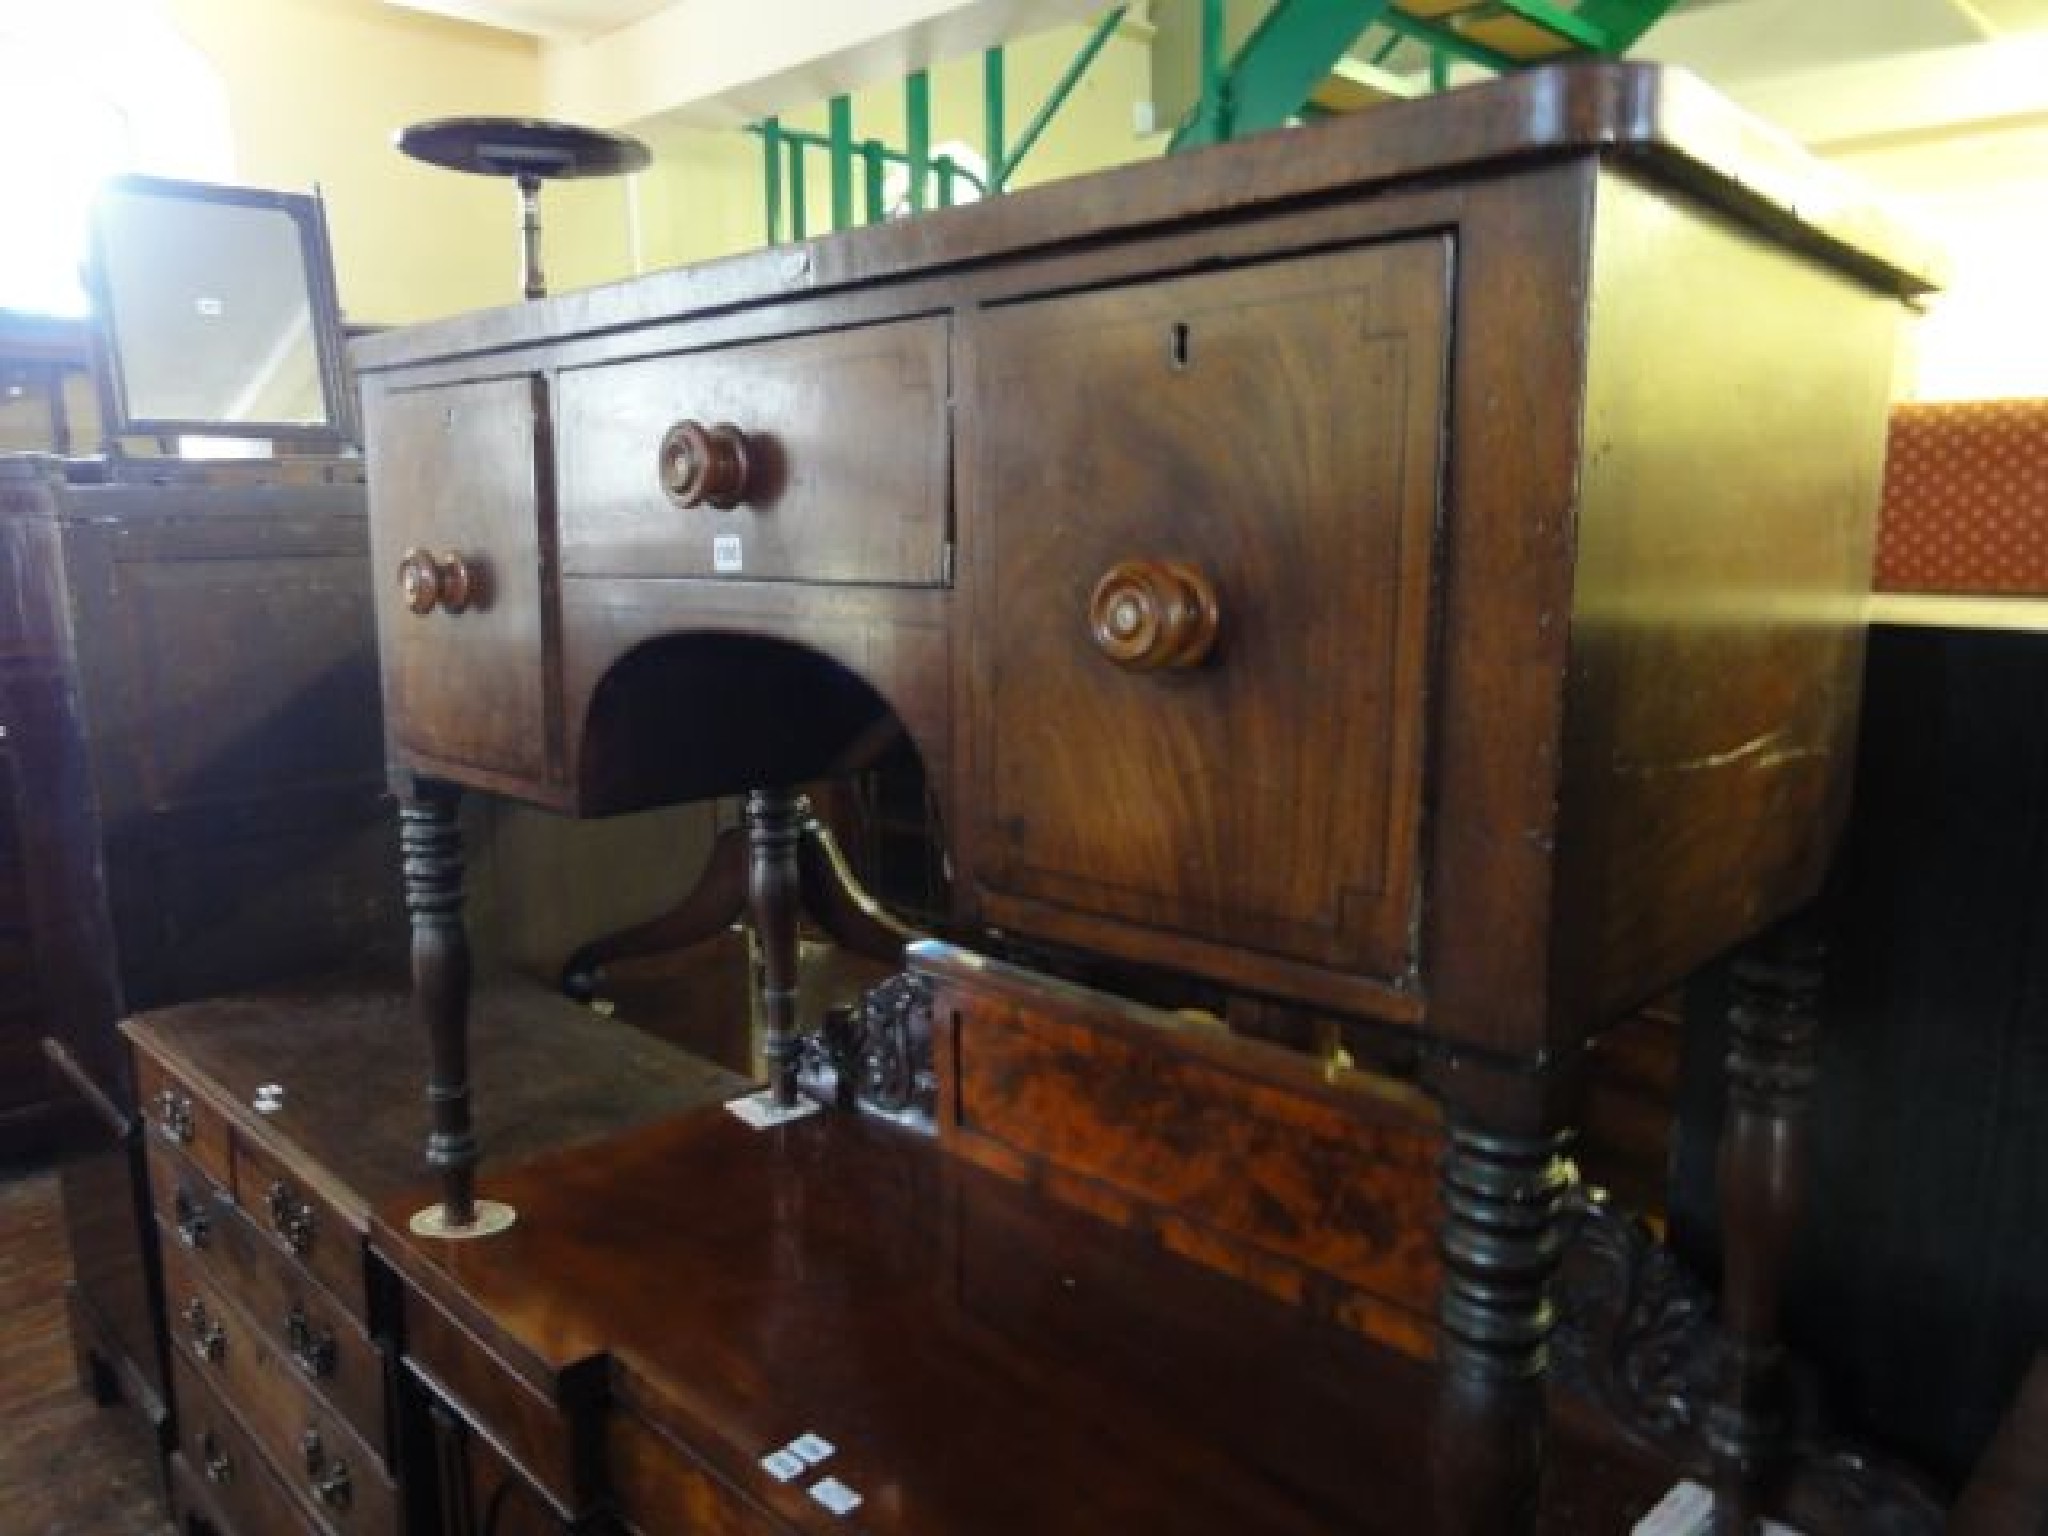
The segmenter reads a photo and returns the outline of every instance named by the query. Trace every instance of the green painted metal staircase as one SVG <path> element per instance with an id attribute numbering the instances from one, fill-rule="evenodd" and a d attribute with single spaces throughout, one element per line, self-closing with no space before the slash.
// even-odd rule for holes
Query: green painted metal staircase
<path id="1" fill-rule="evenodd" d="M 1172 151 L 1239 138 L 1308 117 L 1446 86 L 1460 63 L 1500 74 L 1573 56 L 1619 56 L 1669 10 L 1677 0 L 1276 0 L 1233 55 L 1225 48 L 1227 0 L 1200 0 L 1200 97 L 1170 138 Z M 905 172 L 905 199 L 911 212 L 953 205 L 969 187 L 978 198 L 1000 194 L 1125 17 L 1126 5 L 1105 12 L 1015 141 L 1007 140 L 1005 61 L 1001 46 L 984 54 L 982 172 L 931 149 L 931 81 L 925 71 L 910 75 L 904 85 L 905 144 L 900 149 L 856 133 L 851 96 L 830 100 L 825 133 L 794 128 L 773 117 L 748 126 L 762 144 L 767 242 L 804 239 L 814 230 L 808 203 L 810 156 L 823 155 L 829 168 L 830 228 L 843 229 L 889 217 L 887 183 L 894 167 Z"/>
<path id="2" fill-rule="evenodd" d="M 1458 62 L 1500 74 L 1573 56 L 1619 56 L 1673 6 L 1676 0 L 1277 0 L 1233 56 L 1224 56 L 1225 0 L 1202 0 L 1202 87 L 1199 102 L 1174 133 L 1169 149 L 1177 150 L 1244 137 L 1332 107 L 1363 104 L 1374 97 L 1408 94 L 1407 77 L 1389 68 L 1402 54 L 1423 60 L 1430 89 L 1442 89 Z"/>
<path id="3" fill-rule="evenodd" d="M 972 188 L 977 197 L 1001 194 L 1123 20 L 1128 7 L 1119 4 L 1104 13 L 1016 139 L 1008 141 L 1005 51 L 999 46 L 984 52 L 982 81 L 983 171 L 980 175 L 945 154 L 933 154 L 931 142 L 931 87 L 928 72 L 907 76 L 904 87 L 905 144 L 901 149 L 855 134 L 852 98 L 843 94 L 828 102 L 825 134 L 795 129 L 773 117 L 747 127 L 763 142 L 764 206 L 768 243 L 805 239 L 812 230 L 807 200 L 809 155 L 823 154 L 829 167 L 830 227 L 836 230 L 887 218 L 886 185 L 892 166 L 905 170 L 905 196 L 911 212 L 954 205 L 963 187 Z"/>

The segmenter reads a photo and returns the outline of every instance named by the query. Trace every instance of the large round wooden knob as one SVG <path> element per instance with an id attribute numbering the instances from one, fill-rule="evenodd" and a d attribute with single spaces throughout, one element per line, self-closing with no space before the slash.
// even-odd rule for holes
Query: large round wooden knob
<path id="1" fill-rule="evenodd" d="M 414 548 L 406 553 L 399 566 L 399 583 L 404 602 L 412 613 L 423 615 L 432 613 L 437 607 L 451 614 L 460 613 L 481 600 L 481 583 L 478 571 L 459 555 L 451 553 L 437 557 L 424 549 Z"/>
<path id="2" fill-rule="evenodd" d="M 1089 622 L 1095 644 L 1113 663 L 1134 670 L 1192 667 L 1212 651 L 1219 627 L 1219 610 L 1213 586 L 1200 570 L 1181 562 L 1157 560 L 1127 560 L 1111 568 L 1097 583 L 1089 603 Z"/>
<path id="3" fill-rule="evenodd" d="M 708 427 L 691 419 L 671 425 L 661 441 L 658 470 L 664 492 L 676 506 L 687 508 L 705 504 L 721 509 L 735 508 L 746 496 L 750 469 L 748 439 L 731 423 Z"/>

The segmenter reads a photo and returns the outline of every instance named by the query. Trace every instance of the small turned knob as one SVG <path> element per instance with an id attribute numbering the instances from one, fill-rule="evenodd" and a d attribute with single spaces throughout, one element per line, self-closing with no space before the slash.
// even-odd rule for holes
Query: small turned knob
<path id="1" fill-rule="evenodd" d="M 1210 654 L 1216 640 L 1220 617 L 1214 587 L 1202 572 L 1180 561 L 1126 560 L 1111 568 L 1098 582 L 1089 601 L 1089 623 L 1096 646 L 1110 661 L 1128 669 L 1142 671 L 1196 666 Z"/>
<path id="2" fill-rule="evenodd" d="M 481 586 L 478 571 L 459 555 L 451 553 L 437 557 L 424 549 L 414 548 L 405 553 L 399 568 L 399 583 L 404 602 L 411 612 L 421 615 L 431 614 L 437 607 L 451 614 L 461 613 L 480 600 Z"/>
<path id="3" fill-rule="evenodd" d="M 661 441 L 658 470 L 664 494 L 678 507 L 689 508 L 705 504 L 721 509 L 732 509 L 746 497 L 750 470 L 748 441 L 743 433 L 730 423 L 707 427 L 693 420 L 683 420 L 670 427 Z"/>

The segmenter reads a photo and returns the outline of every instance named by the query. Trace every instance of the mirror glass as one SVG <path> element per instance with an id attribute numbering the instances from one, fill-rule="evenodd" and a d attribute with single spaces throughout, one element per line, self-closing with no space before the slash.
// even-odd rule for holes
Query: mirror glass
<path id="1" fill-rule="evenodd" d="M 139 434 L 174 432 L 276 437 L 347 436 L 326 244 L 317 201 L 290 195 L 122 177 L 105 186 L 95 206 L 93 248 L 95 313 L 119 432 Z"/>

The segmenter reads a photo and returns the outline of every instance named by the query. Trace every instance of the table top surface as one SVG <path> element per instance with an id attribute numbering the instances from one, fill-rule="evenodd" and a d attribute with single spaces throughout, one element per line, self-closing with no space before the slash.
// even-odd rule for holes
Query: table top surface
<path id="1" fill-rule="evenodd" d="M 797 1526 L 832 1526 L 805 1493 L 814 1477 L 833 1475 L 865 1498 L 853 1527 L 882 1533 L 1427 1530 L 1430 1368 L 1322 1324 L 1130 1234 L 949 1157 L 936 1142 L 860 1117 L 828 1111 L 770 1131 L 752 1131 L 723 1109 L 703 1109 L 574 1152 L 486 1169 L 478 1190 L 519 1210 L 512 1230 L 482 1242 L 442 1244 L 405 1231 L 409 1199 L 386 1202 L 372 1229 L 378 1250 L 541 1390 L 602 1359 L 614 1402 Z M 1564 1412 L 1548 1530 L 1623 1530 L 1661 1494 L 1665 1472 L 1591 1443 Z M 807 1432 L 837 1447 L 813 1474 L 782 1485 L 759 1461 Z"/>
<path id="2" fill-rule="evenodd" d="M 364 373 L 747 303 L 793 297 L 1122 235 L 1193 218 L 1236 216 L 1259 206 L 1382 190 L 1400 183 L 1492 172 L 1575 154 L 1618 158 L 1687 190 L 1894 293 L 1913 296 L 1937 286 L 1943 260 L 1936 246 L 1878 206 L 1856 184 L 1683 71 L 1633 61 L 1533 69 L 1497 81 L 1176 156 L 1170 161 L 1126 166 L 907 220 L 894 221 L 512 306 L 385 332 L 354 344 L 355 366 Z"/>

